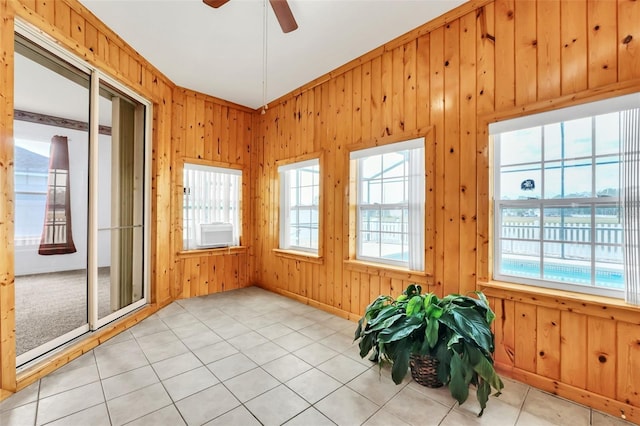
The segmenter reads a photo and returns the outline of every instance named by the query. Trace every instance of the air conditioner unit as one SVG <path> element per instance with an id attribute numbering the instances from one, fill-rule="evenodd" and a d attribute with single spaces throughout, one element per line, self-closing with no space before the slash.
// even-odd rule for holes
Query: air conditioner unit
<path id="1" fill-rule="evenodd" d="M 233 244 L 233 227 L 231 223 L 215 222 L 217 223 L 201 224 L 201 239 L 200 246 L 205 247 L 226 247 Z"/>

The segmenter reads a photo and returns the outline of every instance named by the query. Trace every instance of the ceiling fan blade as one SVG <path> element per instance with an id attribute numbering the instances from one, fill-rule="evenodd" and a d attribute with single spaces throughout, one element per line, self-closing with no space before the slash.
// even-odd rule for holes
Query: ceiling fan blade
<path id="1" fill-rule="evenodd" d="M 283 33 L 288 33 L 297 29 L 298 25 L 296 21 L 286 0 L 269 0 L 275 14 L 282 29 Z"/>
<path id="2" fill-rule="evenodd" d="M 203 0 L 203 2 L 209 6 L 214 8 L 218 8 L 222 6 L 228 2 L 230 0 Z"/>

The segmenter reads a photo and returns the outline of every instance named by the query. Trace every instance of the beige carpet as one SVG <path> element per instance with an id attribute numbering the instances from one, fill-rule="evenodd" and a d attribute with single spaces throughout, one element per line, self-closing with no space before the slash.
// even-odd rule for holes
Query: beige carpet
<path id="1" fill-rule="evenodd" d="M 86 270 L 78 270 L 54 273 L 20 276 L 15 278 L 16 320 L 16 354 L 20 355 L 70 331 L 87 323 L 87 287 Z M 98 291 L 99 311 L 99 319 L 110 313 L 110 288 L 109 268 L 99 268 L 99 287 Z"/>

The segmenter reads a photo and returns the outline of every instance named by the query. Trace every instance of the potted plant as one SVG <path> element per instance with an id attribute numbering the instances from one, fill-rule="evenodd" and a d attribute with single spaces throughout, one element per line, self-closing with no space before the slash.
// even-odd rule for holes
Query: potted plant
<path id="1" fill-rule="evenodd" d="M 481 409 L 479 416 L 483 413 L 492 387 L 498 396 L 504 385 L 493 367 L 494 336 L 490 327 L 495 316 L 482 292 L 474 292 L 475 297 L 453 294 L 440 298 L 432 293 L 422 294 L 420 286 L 411 284 L 397 299 L 381 294 L 366 309 L 363 317 L 359 320 L 354 340 L 359 340 L 360 354 L 363 358 L 372 352 L 370 360 L 382 364 L 386 362 L 392 362 L 392 379 L 397 384 L 401 383 L 411 363 L 412 375 L 420 382 L 425 371 L 430 375 L 425 384 L 432 387 L 444 384 L 448 386 L 452 396 L 462 405 L 468 397 L 470 385 L 474 385 Z"/>

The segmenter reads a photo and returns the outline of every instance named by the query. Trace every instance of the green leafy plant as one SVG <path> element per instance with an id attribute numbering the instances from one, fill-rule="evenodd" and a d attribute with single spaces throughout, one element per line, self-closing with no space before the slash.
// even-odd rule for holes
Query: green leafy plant
<path id="1" fill-rule="evenodd" d="M 461 404 L 467 400 L 469 393 L 469 385 L 475 386 L 477 398 L 481 408 L 479 416 L 483 413 L 492 388 L 496 390 L 495 396 L 499 395 L 503 385 L 493 366 L 494 336 L 490 328 L 495 316 L 482 292 L 473 292 L 474 297 L 452 294 L 439 299 L 434 293 L 422 294 L 420 286 L 411 284 L 397 299 L 383 295 L 378 297 L 366 308 L 364 316 L 359 320 L 354 340 L 359 340 L 360 354 L 363 358 L 371 354 L 369 359 L 382 365 L 386 362 L 392 363 L 392 379 L 397 384 L 401 383 L 407 372 L 411 355 L 431 355 L 439 361 L 437 373 L 439 381 L 448 386 L 452 396 Z"/>

